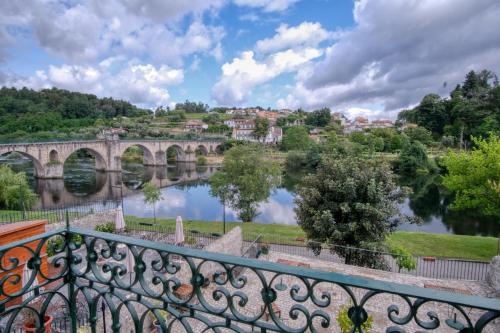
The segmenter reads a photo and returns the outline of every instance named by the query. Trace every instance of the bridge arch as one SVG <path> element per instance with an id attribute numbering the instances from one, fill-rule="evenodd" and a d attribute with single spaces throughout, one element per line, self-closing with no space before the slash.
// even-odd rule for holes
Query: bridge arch
<path id="1" fill-rule="evenodd" d="M 167 164 L 170 163 L 179 161 L 185 154 L 184 150 L 179 145 L 175 144 L 174 144 L 172 145 L 171 145 L 167 148 L 166 153 Z"/>
<path id="2" fill-rule="evenodd" d="M 123 156 L 127 150 L 131 150 L 130 149 L 135 147 L 139 148 L 142 151 L 143 157 L 142 165 L 149 166 L 155 165 L 155 156 L 151 150 L 146 146 L 139 143 L 136 144 L 132 144 L 125 146 L 123 150 L 120 155 L 120 157 L 123 161 Z"/>
<path id="3" fill-rule="evenodd" d="M 50 163 L 54 163 L 59 162 L 59 154 L 57 150 L 53 149 L 49 152 L 49 161 Z"/>
<path id="4" fill-rule="evenodd" d="M 8 155 L 12 153 L 16 153 L 24 157 L 29 159 L 32 162 L 34 171 L 33 172 L 34 176 L 37 177 L 43 177 L 44 175 L 44 169 L 42 163 L 34 156 L 28 153 L 16 150 L 10 150 L 12 151 L 1 152 L 0 150 L 0 156 L 3 156 Z"/>
<path id="5" fill-rule="evenodd" d="M 87 153 L 94 157 L 95 161 L 95 169 L 99 171 L 104 171 L 108 170 L 106 160 L 102 154 L 96 150 L 88 147 L 82 147 L 75 150 L 64 160 L 63 164 L 66 164 L 69 158 L 75 154 L 78 154 L 78 152 L 82 151 Z"/>
<path id="6" fill-rule="evenodd" d="M 201 144 L 199 145 L 198 145 L 195 151 L 196 155 L 200 155 L 207 156 L 209 153 L 209 151 L 205 145 Z"/>

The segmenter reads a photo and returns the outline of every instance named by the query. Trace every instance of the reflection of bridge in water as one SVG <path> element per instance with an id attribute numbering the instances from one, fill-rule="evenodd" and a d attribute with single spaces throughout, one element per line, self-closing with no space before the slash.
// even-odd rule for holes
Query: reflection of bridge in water
<path id="1" fill-rule="evenodd" d="M 194 163 L 177 163 L 174 168 L 163 166 L 153 166 L 145 167 L 143 176 L 141 182 L 127 182 L 126 175 L 122 175 L 122 173 L 96 172 L 96 186 L 94 192 L 84 195 L 78 195 L 69 191 L 66 187 L 63 179 L 38 179 L 35 184 L 35 191 L 39 194 L 39 199 L 34 208 L 50 209 L 71 206 L 85 203 L 109 200 L 120 200 L 122 195 L 126 196 L 138 193 L 145 182 L 151 182 L 160 188 L 188 183 L 194 181 L 207 179 L 218 169 L 214 166 L 198 166 Z"/>

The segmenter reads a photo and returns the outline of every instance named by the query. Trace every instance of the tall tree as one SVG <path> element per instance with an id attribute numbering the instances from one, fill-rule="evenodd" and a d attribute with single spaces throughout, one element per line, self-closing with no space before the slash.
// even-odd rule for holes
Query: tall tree
<path id="1" fill-rule="evenodd" d="M 29 185 L 25 173 L 15 173 L 11 168 L 6 165 L 0 165 L 0 207 L 6 209 L 18 209 L 23 210 L 31 208 L 35 202 L 37 197 L 35 193 L 31 189 Z"/>
<path id="2" fill-rule="evenodd" d="M 329 108 L 324 108 L 322 109 L 313 111 L 313 112 L 308 113 L 306 119 L 305 123 L 308 125 L 318 127 L 323 127 L 329 124 L 329 123 L 331 119 L 331 112 Z"/>
<path id="3" fill-rule="evenodd" d="M 488 215 L 500 216 L 500 141 L 499 137 L 495 135 L 491 135 L 488 139 L 476 138 L 472 138 L 475 146 L 472 152 L 459 152 L 461 153 L 450 152 L 443 161 L 443 165 L 447 168 L 448 174 L 443 177 L 443 183 L 446 188 L 455 193 L 455 198 L 452 207 L 459 210 L 468 209 L 478 209 Z"/>
<path id="4" fill-rule="evenodd" d="M 308 131 L 305 127 L 301 126 L 297 126 L 287 129 L 282 141 L 282 145 L 283 149 L 287 151 L 294 150 L 306 150 L 310 146 L 312 141 L 309 137 Z"/>
<path id="5" fill-rule="evenodd" d="M 265 158 L 261 147 L 253 145 L 241 145 L 235 146 L 227 151 L 220 171 L 213 175 L 210 179 L 211 193 L 216 196 L 225 201 L 238 211 L 239 218 L 245 222 L 250 222 L 258 215 L 258 204 L 268 198 L 272 189 L 279 184 L 280 169 L 276 162 Z"/>
<path id="6" fill-rule="evenodd" d="M 144 202 L 147 204 L 151 204 L 153 207 L 154 222 L 156 223 L 156 203 L 162 199 L 160 188 L 159 188 L 151 182 L 147 182 L 144 186 L 143 188 Z"/>
<path id="7" fill-rule="evenodd" d="M 298 188 L 297 195 L 295 200 L 296 206 L 295 210 L 298 222 L 310 240 L 330 243 L 336 245 L 369 248 L 377 248 L 387 235 L 397 226 L 399 221 L 396 217 L 400 214 L 396 204 L 403 198 L 405 193 L 399 189 L 394 180 L 394 175 L 386 164 L 379 165 L 367 160 L 349 157 L 341 158 L 325 157 L 317 168 L 316 174 L 306 176 Z"/>
<path id="8" fill-rule="evenodd" d="M 262 141 L 267 135 L 269 130 L 270 124 L 268 119 L 267 118 L 257 117 L 255 120 L 255 128 L 253 132 L 254 136 L 256 137 L 258 141 Z"/>

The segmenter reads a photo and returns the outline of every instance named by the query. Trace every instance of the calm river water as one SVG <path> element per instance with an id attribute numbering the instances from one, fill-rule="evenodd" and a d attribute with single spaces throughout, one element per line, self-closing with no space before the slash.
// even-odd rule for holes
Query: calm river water
<path id="1" fill-rule="evenodd" d="M 147 167 L 132 163 L 124 164 L 122 174 L 94 172 L 92 159 L 80 158 L 65 163 L 65 180 L 39 180 L 34 178 L 30 160 L 10 160 L 0 157 L 0 163 L 9 163 L 16 171 L 24 171 L 28 174 L 30 183 L 39 195 L 38 208 L 48 208 L 64 205 L 71 205 L 76 202 L 95 201 L 120 198 L 120 187 L 123 183 L 124 208 L 125 214 L 147 217 L 153 216 L 153 207 L 144 204 L 140 189 L 145 182 L 152 181 L 162 188 L 162 199 L 156 206 L 156 214 L 160 217 L 174 217 L 179 215 L 186 219 L 214 221 L 222 221 L 223 208 L 217 198 L 211 196 L 207 179 L 216 171 L 216 167 L 198 167 L 193 164 L 179 164 L 161 168 Z M 500 232 L 500 222 L 472 213 L 456 212 L 449 209 L 450 199 L 439 185 L 439 176 L 426 176 L 409 180 L 400 180 L 400 184 L 412 187 L 413 193 L 399 207 L 404 214 L 420 216 L 424 223 L 417 225 L 401 225 L 400 229 L 405 230 L 472 235 L 497 236 Z M 276 189 L 266 202 L 260 203 L 259 214 L 255 220 L 258 223 L 296 224 L 294 209 L 294 177 L 285 176 L 282 188 Z M 238 221 L 237 212 L 226 206 L 226 221 Z"/>

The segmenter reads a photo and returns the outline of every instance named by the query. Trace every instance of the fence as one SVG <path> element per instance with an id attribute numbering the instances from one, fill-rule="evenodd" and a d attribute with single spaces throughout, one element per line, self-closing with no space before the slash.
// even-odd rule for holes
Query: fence
<path id="1" fill-rule="evenodd" d="M 156 320 L 163 332 L 199 332 L 206 331 L 261 332 L 300 332 L 339 331 L 339 309 L 345 308 L 351 321 L 346 324 L 351 332 L 367 331 L 366 324 L 371 332 L 449 331 L 448 326 L 459 332 L 493 333 L 499 331 L 500 300 L 412 286 L 269 262 L 173 246 L 111 234 L 70 227 L 68 222 L 66 227 L 0 247 L 0 251 L 3 255 L 0 273 L 11 277 L 9 286 L 18 288 L 10 292 L 0 287 L 0 322 L 5 323 L 3 332 L 10 332 L 26 319 L 20 311 L 34 312 L 39 322 L 65 304 L 68 310 L 65 315 L 71 327 L 68 331 L 75 332 L 78 325 L 79 299 L 88 311 L 89 325 L 93 332 L 150 332 Z M 42 259 L 45 246 L 54 236 L 62 239 L 54 257 Z M 28 264 L 30 277 L 22 278 L 17 263 Z M 233 280 L 231 271 L 240 265 L 245 268 L 243 275 Z M 21 258 L 15 254 L 28 247 L 33 250 Z M 106 316 L 99 316 L 100 304 L 104 304 Z M 12 301 L 23 297 L 21 304 L 12 306 Z M 135 264 L 131 270 L 127 262 L 130 258 Z"/>
<path id="2" fill-rule="evenodd" d="M 312 242 L 302 245 L 287 244 L 278 238 L 270 244 L 270 250 L 283 253 L 339 263 L 361 266 L 389 271 L 402 273 L 431 278 L 465 280 L 474 280 L 481 281 L 485 280 L 489 266 L 489 262 L 457 259 L 426 257 L 413 257 L 416 264 L 416 268 L 412 270 L 401 269 L 398 265 L 398 258 L 403 258 L 403 256 L 394 255 L 390 253 L 343 246 L 326 246 L 323 244 Z"/>
<path id="3" fill-rule="evenodd" d="M 0 224 L 15 223 L 15 222 L 37 220 L 43 219 L 48 221 L 48 223 L 55 223 L 64 221 L 67 212 L 71 220 L 83 217 L 87 215 L 105 211 L 116 208 L 120 205 L 120 201 L 112 200 L 99 200 L 101 201 L 81 202 L 74 202 L 70 205 L 62 204 L 60 206 L 49 209 L 39 209 L 19 211 L 0 211 Z"/>
<path id="4" fill-rule="evenodd" d="M 140 223 L 128 224 L 126 230 L 121 234 L 125 235 L 151 241 L 169 244 L 175 244 L 175 226 L 168 226 L 157 224 L 138 222 Z M 202 249 L 221 237 L 221 235 L 216 233 L 205 233 L 194 230 L 188 230 L 184 229 L 184 246 L 193 248 Z"/>

